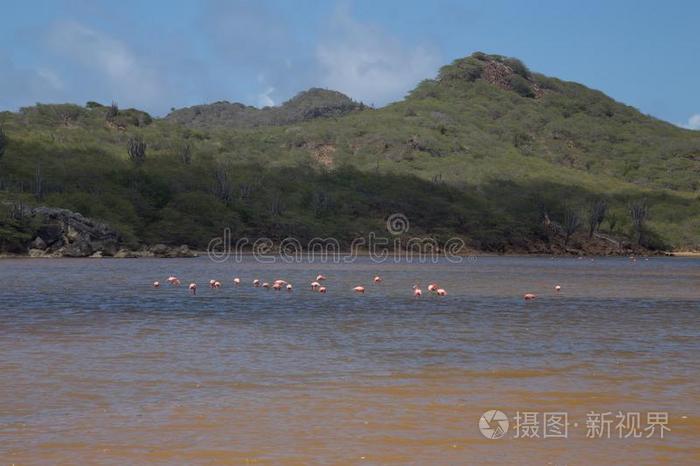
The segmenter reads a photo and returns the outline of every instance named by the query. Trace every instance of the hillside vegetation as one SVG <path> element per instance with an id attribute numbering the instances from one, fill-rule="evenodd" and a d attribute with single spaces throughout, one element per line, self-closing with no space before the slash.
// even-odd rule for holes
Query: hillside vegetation
<path id="1" fill-rule="evenodd" d="M 86 105 L 38 105 L 0 114 L 0 179 L 0 249 L 23 250 L 37 229 L 18 214 L 17 203 L 67 208 L 111 224 L 130 246 L 159 243 L 202 247 L 229 226 L 235 236 L 309 239 L 316 236 L 334 236 L 346 245 L 356 236 L 385 232 L 384 222 L 391 213 L 402 212 L 412 221 L 409 235 L 431 236 L 440 241 L 459 235 L 471 248 L 501 252 L 622 252 L 614 241 L 656 249 L 700 249 L 700 134 L 654 119 L 587 87 L 534 73 L 516 59 L 476 53 L 442 68 L 436 78 L 421 82 L 404 100 L 379 109 L 369 108 L 333 91 L 311 89 L 279 107 L 259 109 L 223 102 L 180 109 L 159 120 L 137 110 L 90 103 Z M 590 236 L 589 222 L 600 235 Z"/>

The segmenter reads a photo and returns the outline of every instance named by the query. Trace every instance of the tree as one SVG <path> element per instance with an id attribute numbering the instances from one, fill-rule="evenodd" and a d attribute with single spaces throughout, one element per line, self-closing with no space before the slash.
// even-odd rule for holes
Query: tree
<path id="1" fill-rule="evenodd" d="M 218 163 L 215 168 L 214 178 L 215 182 L 213 187 L 214 195 L 223 202 L 228 205 L 231 202 L 233 193 L 233 186 L 228 167 L 221 163 Z"/>
<path id="2" fill-rule="evenodd" d="M 127 147 L 130 160 L 135 164 L 138 165 L 142 164 L 145 160 L 146 156 L 146 151 L 147 145 L 143 140 L 141 136 L 135 136 L 129 138 L 128 147 Z"/>
<path id="3" fill-rule="evenodd" d="M 565 213 L 562 225 L 564 232 L 565 237 L 564 246 L 566 246 L 571 236 L 579 229 L 581 225 L 581 221 L 579 215 L 574 211 L 569 209 Z"/>
<path id="4" fill-rule="evenodd" d="M 44 196 L 44 179 L 40 163 L 38 163 L 35 171 L 34 184 L 34 195 L 37 200 L 42 200 Z"/>
<path id="5" fill-rule="evenodd" d="M 648 214 L 649 214 L 647 201 L 643 199 L 643 200 L 636 201 L 630 204 L 629 210 L 632 221 L 635 234 L 637 240 L 637 244 L 641 245 L 645 224 L 648 219 Z"/>
<path id="6" fill-rule="evenodd" d="M 182 163 L 186 165 L 190 165 L 192 160 L 191 146 L 187 142 L 179 147 L 178 154 L 180 159 Z"/>
<path id="7" fill-rule="evenodd" d="M 2 128 L 0 128 L 0 158 L 4 155 L 6 147 L 7 147 L 8 139 Z"/>
<path id="8" fill-rule="evenodd" d="M 600 226 L 604 220 L 607 212 L 607 202 L 602 199 L 598 199 L 590 206 L 589 217 L 589 238 L 592 238 L 594 233 Z"/>
<path id="9" fill-rule="evenodd" d="M 118 115 L 119 111 L 118 105 L 113 100 L 110 106 L 107 110 L 105 117 L 107 121 L 111 121 Z"/>

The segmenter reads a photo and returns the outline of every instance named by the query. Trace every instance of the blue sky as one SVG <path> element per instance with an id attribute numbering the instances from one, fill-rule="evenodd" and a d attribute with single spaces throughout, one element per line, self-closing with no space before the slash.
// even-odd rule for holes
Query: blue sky
<path id="1" fill-rule="evenodd" d="M 258 106 L 279 104 L 299 91 L 314 86 L 337 89 L 360 101 L 381 105 L 400 99 L 422 79 L 434 77 L 440 66 L 477 50 L 518 57 L 534 70 L 599 89 L 618 100 L 670 122 L 700 129 L 700 1 L 521 1 L 513 0 L 471 1 L 441 0 L 429 2 L 363 0 L 325 1 L 153 0 L 149 1 L 29 0 L 4 3 L 0 42 L 0 109 L 13 109 L 38 102 L 117 101 L 121 107 L 134 106 L 162 116 L 172 108 L 219 100 L 237 101 Z"/>

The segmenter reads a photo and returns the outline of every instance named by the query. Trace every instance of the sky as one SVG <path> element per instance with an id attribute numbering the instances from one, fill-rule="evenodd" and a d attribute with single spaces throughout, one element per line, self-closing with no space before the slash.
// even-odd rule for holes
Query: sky
<path id="1" fill-rule="evenodd" d="M 28 0 L 3 2 L 0 35 L 0 110 L 12 110 L 39 102 L 117 102 L 121 108 L 136 107 L 160 116 L 175 108 L 223 100 L 258 106 L 278 105 L 311 86 L 338 90 L 357 100 L 380 106 L 401 99 L 421 80 L 435 77 L 440 66 L 477 51 L 519 57 L 533 70 L 594 88 L 645 113 L 681 126 L 700 130 L 700 0 L 647 1 L 611 1 L 437 0 L 433 1 L 355 0 L 280 0 L 258 1 L 224 0 L 119 0 Z"/>

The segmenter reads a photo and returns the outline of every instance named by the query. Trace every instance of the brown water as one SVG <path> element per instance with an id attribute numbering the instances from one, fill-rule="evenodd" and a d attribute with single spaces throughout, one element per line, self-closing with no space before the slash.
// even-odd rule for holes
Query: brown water
<path id="1" fill-rule="evenodd" d="M 635 261 L 620 259 L 481 258 L 461 264 L 373 264 L 364 259 L 350 265 L 306 264 L 269 266 L 252 262 L 215 264 L 206 259 L 158 260 L 1 260 L 0 269 L 0 458 L 2 464 L 436 464 L 700 464 L 700 260 L 665 258 Z M 669 432 L 660 437 L 619 439 L 613 425 L 612 438 L 586 438 L 586 413 L 591 412 L 641 412 L 643 428 L 648 412 L 667 412 Z M 518 411 L 568 413 L 568 438 L 514 438 L 514 417 Z M 502 439 L 486 439 L 477 427 L 480 415 L 489 409 L 501 409 L 510 419 L 510 429 Z M 188 296 L 185 287 L 152 289 L 149 284 L 173 274 L 201 284 L 197 297 Z M 449 291 L 448 297 L 411 298 L 410 284 L 435 280 Z M 297 286 L 292 294 L 251 288 L 251 279 L 285 278 Z M 311 293 L 305 287 L 320 271 L 327 275 L 328 294 Z M 215 292 L 205 287 L 210 278 L 222 279 L 225 287 Z M 349 291 L 356 283 L 368 286 L 363 297 Z M 538 300 L 523 302 L 523 292 L 538 292 Z M 385 277 L 380 287 L 369 284 L 375 273 Z M 245 279 L 240 289 L 230 283 L 235 275 Z M 564 287 L 558 295 L 551 289 L 556 282 Z"/>

